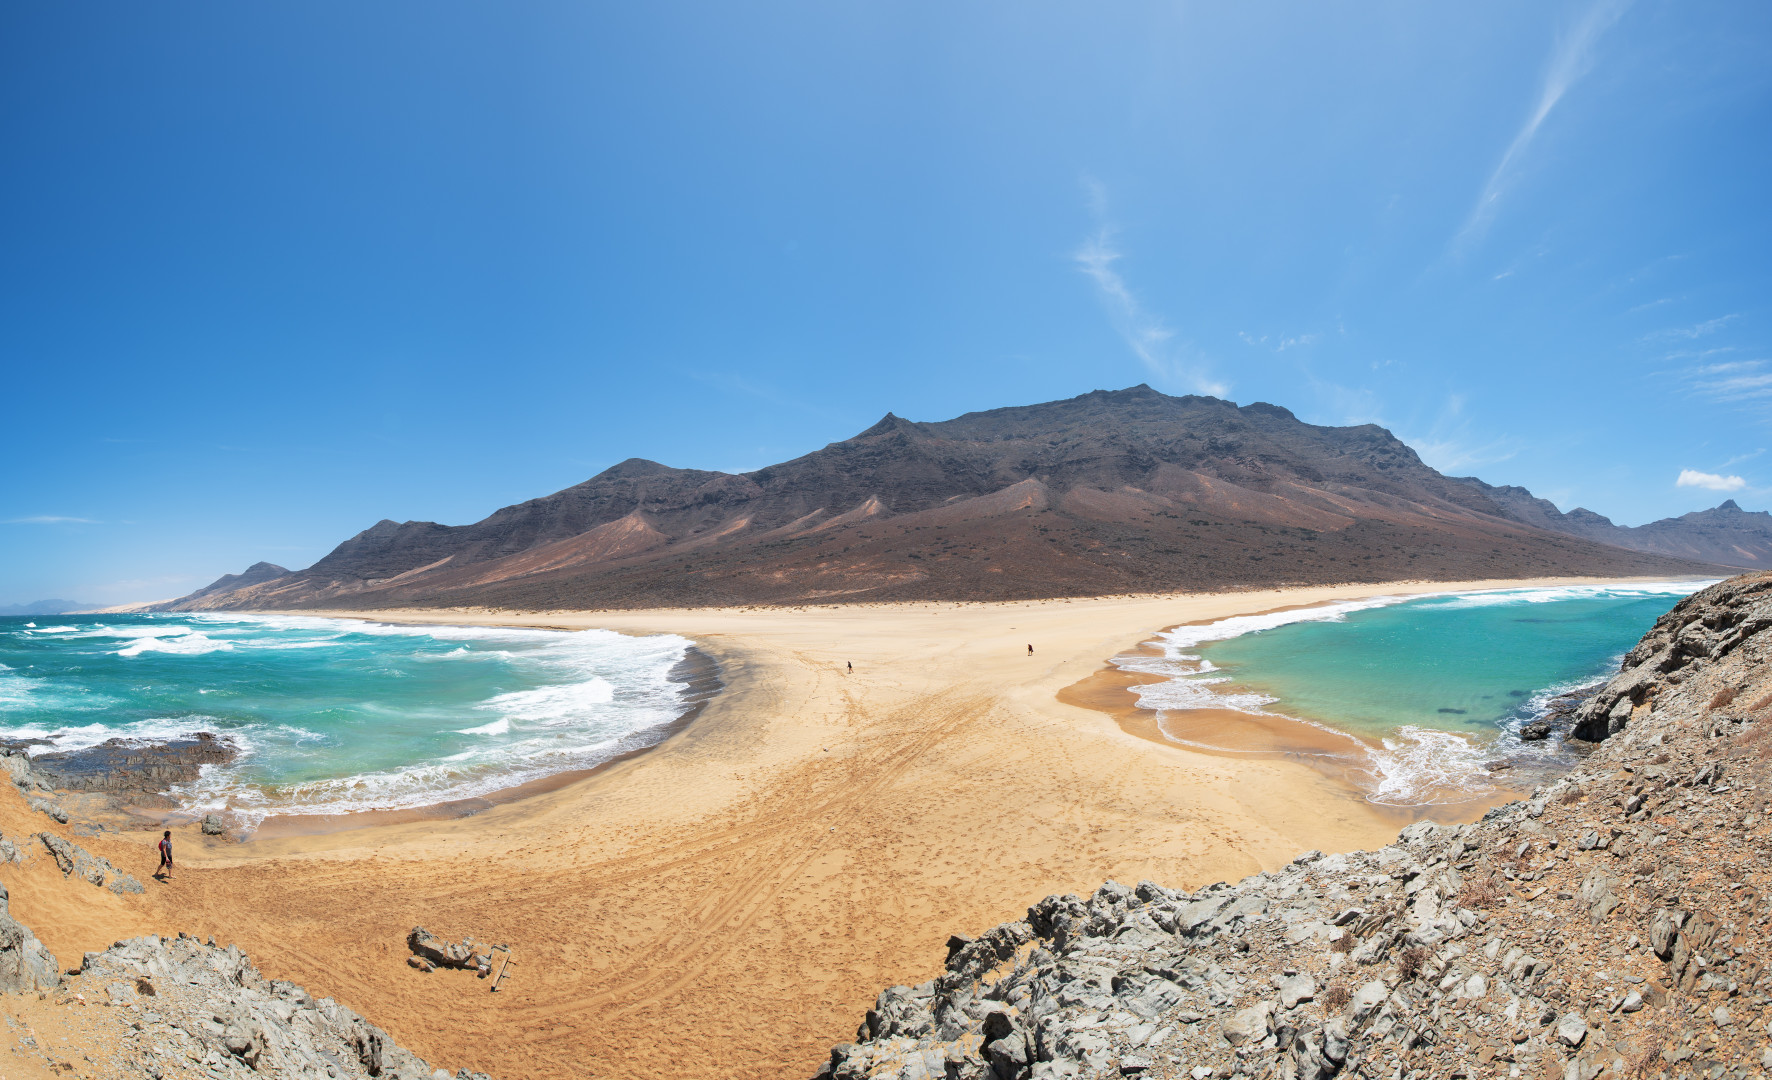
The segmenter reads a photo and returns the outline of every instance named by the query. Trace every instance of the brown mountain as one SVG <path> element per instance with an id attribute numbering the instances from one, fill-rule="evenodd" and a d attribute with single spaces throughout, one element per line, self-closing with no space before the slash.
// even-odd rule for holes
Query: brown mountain
<path id="1" fill-rule="evenodd" d="M 1142 386 L 1037 405 L 990 410 L 936 423 L 914 423 L 889 414 L 867 431 L 794 460 L 746 474 L 685 470 L 632 458 L 570 489 L 506 508 L 472 525 L 381 521 L 304 570 L 229 589 L 214 586 L 169 605 L 173 610 L 484 605 L 536 609 L 928 599 L 1006 599 L 1300 583 L 1566 575 L 1697 574 L 1715 570 L 1698 562 L 1621 549 L 1519 520 L 1488 485 L 1444 477 L 1383 428 L 1310 426 L 1279 406 L 1167 395 Z"/>

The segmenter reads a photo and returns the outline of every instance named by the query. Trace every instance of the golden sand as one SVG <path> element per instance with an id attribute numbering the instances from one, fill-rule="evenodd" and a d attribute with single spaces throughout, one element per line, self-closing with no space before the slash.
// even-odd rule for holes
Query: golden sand
<path id="1" fill-rule="evenodd" d="M 949 933 L 983 931 L 1052 892 L 1090 892 L 1107 878 L 1191 887 L 1280 866 L 1305 849 L 1342 850 L 1384 844 L 1409 817 L 1368 805 L 1351 786 L 1283 751 L 1230 757 L 1190 751 L 1138 730 L 1121 688 L 1086 683 L 1112 657 L 1175 624 L 1361 596 L 1537 584 L 1509 581 L 1251 591 L 1228 594 L 960 605 L 912 604 L 828 608 L 523 614 L 379 612 L 388 621 L 604 628 L 684 634 L 719 661 L 726 687 L 697 720 L 650 752 L 462 818 L 423 816 L 334 831 L 272 830 L 248 845 L 203 838 L 189 825 L 174 831 L 183 867 L 170 885 L 151 883 L 145 899 L 94 895 L 92 908 L 74 912 L 37 865 L 2 871 L 15 911 L 65 963 L 128 933 L 189 931 L 242 945 L 269 977 L 287 978 L 356 1008 L 435 1065 L 482 1070 L 498 1077 L 810 1077 L 833 1043 L 847 1040 L 882 986 L 927 980 L 940 970 Z M 501 994 L 464 972 L 419 973 L 405 965 L 404 935 L 416 923 L 441 936 L 510 942 L 518 962 Z M 155 832 L 81 839 L 149 881 Z"/>

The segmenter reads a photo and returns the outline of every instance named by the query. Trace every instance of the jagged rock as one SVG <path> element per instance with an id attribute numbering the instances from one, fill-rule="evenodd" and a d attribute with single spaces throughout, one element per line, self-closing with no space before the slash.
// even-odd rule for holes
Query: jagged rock
<path id="1" fill-rule="evenodd" d="M 1604 732 L 1570 775 L 1460 827 L 1417 822 L 1380 850 L 1304 857 L 1276 870 L 1188 893 L 1143 881 L 1133 891 L 1111 882 L 1089 897 L 1047 896 L 1018 921 L 951 943 L 948 974 L 925 985 L 885 991 L 831 1076 L 961 1078 L 1101 1076 L 1132 1061 L 1133 1073 L 1204 1080 L 1237 1076 L 1288 1078 L 1530 1075 L 1619 1076 L 1649 1042 L 1666 1049 L 1644 1076 L 1758 1060 L 1772 1002 L 1772 945 L 1763 940 L 1772 868 L 1763 858 L 1772 810 L 1772 727 L 1772 649 L 1772 572 L 1733 579 L 1680 602 L 1626 657 L 1619 674 L 1567 705 Z M 1011 1028 L 1025 1033 L 1026 1063 L 1015 1059 Z"/>
<path id="2" fill-rule="evenodd" d="M 315 999 L 301 987 L 279 980 L 265 980 L 237 946 L 218 947 L 181 934 L 178 938 L 143 937 L 119 942 L 102 953 L 89 953 L 66 991 L 71 994 L 84 988 L 89 999 L 98 1000 L 100 987 L 115 1006 L 129 1006 L 153 998 L 153 1011 L 140 1013 L 136 1025 L 161 1044 L 177 1046 L 191 1059 L 215 1062 L 210 1071 L 219 1076 L 230 1059 L 261 1074 L 292 1077 L 398 1080 L 431 1080 L 437 1072 L 358 1014 L 328 998 Z M 491 1080 L 482 1074 L 462 1071 L 457 1078 Z"/>
<path id="3" fill-rule="evenodd" d="M 49 832 L 40 832 L 34 835 L 51 854 L 65 877 L 76 877 L 97 886 L 106 887 L 120 895 L 127 893 L 138 894 L 144 892 L 140 882 L 102 857 L 94 856 L 83 848 Z"/>
<path id="4" fill-rule="evenodd" d="M 1526 723 L 1520 728 L 1519 737 L 1522 741 L 1540 741 L 1548 739 L 1552 731 L 1552 723 L 1547 719 L 1541 719 Z"/>
<path id="5" fill-rule="evenodd" d="M 14 746 L 10 746 L 0 753 L 0 771 L 4 771 L 19 790 L 28 796 L 32 794 L 50 795 L 54 792 L 33 769 L 30 758 L 24 749 Z"/>
<path id="6" fill-rule="evenodd" d="M 1223 1033 L 1225 1040 L 1233 1046 L 1239 1046 L 1248 1042 L 1257 1042 L 1266 1038 L 1272 1026 L 1273 1004 L 1264 1001 L 1238 1012 L 1224 1022 Z"/>
<path id="7" fill-rule="evenodd" d="M 147 795 L 162 792 L 173 785 L 197 779 L 203 766 L 225 764 L 237 757 L 237 749 L 232 740 L 203 731 L 186 737 L 157 742 L 117 738 L 80 750 L 42 754 L 31 760 L 32 769 L 52 786 L 67 790 L 104 792 L 122 795 Z"/>
<path id="8" fill-rule="evenodd" d="M 65 809 L 53 800 L 46 798 L 34 797 L 27 800 L 31 808 L 48 816 L 60 824 L 68 824 L 69 816 Z"/>
<path id="9" fill-rule="evenodd" d="M 1316 992 L 1316 984 L 1310 977 L 1303 975 L 1295 975 L 1281 979 L 1278 988 L 1282 1008 L 1290 1010 L 1300 1002 L 1310 1000 Z"/>
<path id="10" fill-rule="evenodd" d="M 227 834 L 227 825 L 215 814 L 206 814 L 201 820 L 200 828 L 203 834 L 213 836 Z"/>
<path id="11" fill-rule="evenodd" d="M 11 918 L 9 907 L 9 895 L 4 885 L 0 885 L 0 992 L 12 993 L 33 990 L 54 988 L 60 981 L 59 970 L 54 956 L 50 954 L 26 927 Z"/>
<path id="12" fill-rule="evenodd" d="M 1587 1025 L 1585 1021 L 1580 1015 L 1573 1013 L 1564 1015 L 1558 1022 L 1555 1029 L 1555 1034 L 1558 1040 L 1570 1047 L 1578 1047 L 1583 1041 L 1587 1034 Z"/>

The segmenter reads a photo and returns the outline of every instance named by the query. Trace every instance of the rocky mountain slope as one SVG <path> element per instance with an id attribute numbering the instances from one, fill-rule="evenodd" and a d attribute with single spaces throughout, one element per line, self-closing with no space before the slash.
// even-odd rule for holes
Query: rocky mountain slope
<path id="1" fill-rule="evenodd" d="M 1018 921 L 950 941 L 946 970 L 926 983 L 883 990 L 851 1042 L 836 1046 L 820 1077 L 967 1080 L 1127 1076 L 1161 1078 L 1492 1077 L 1747 1077 L 1770 1067 L 1772 891 L 1772 573 L 1737 577 L 1681 601 L 1626 657 L 1619 673 L 1578 711 L 1578 733 L 1599 744 L 1576 771 L 1468 826 L 1409 825 L 1393 845 L 1376 851 L 1301 855 L 1286 869 L 1188 892 L 1141 881 L 1134 889 L 1110 881 L 1090 897 L 1048 896 Z"/>
<path id="2" fill-rule="evenodd" d="M 1538 499 L 1523 487 L 1493 487 L 1473 478 L 1459 478 L 1494 500 L 1511 518 L 1536 527 L 1637 551 L 1744 568 L 1772 568 L 1772 513 L 1743 511 L 1732 498 L 1711 509 L 1659 520 L 1637 527 L 1618 526 L 1604 516 L 1581 507 L 1564 514 L 1548 500 Z"/>
<path id="3" fill-rule="evenodd" d="M 175 610 L 479 605 L 528 608 L 583 608 L 892 599 L 999 599 L 1308 582 L 1576 575 L 1689 574 L 1711 570 L 1695 562 L 1623 550 L 1518 520 L 1483 488 L 1442 476 L 1383 428 L 1310 426 L 1279 406 L 1166 395 L 1141 386 L 1037 405 L 974 413 L 940 423 L 914 423 L 889 414 L 866 432 L 797 459 L 744 475 L 688 470 L 632 458 L 571 489 L 503 509 L 472 525 L 379 521 L 304 571 L 269 576 L 266 563 L 168 605 Z"/>

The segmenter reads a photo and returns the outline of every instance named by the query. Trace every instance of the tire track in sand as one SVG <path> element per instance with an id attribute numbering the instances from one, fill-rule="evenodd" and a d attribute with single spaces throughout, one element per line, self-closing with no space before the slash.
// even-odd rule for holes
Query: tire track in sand
<path id="1" fill-rule="evenodd" d="M 698 850 L 616 872 L 622 878 L 655 877 L 666 867 L 680 868 L 712 861 L 726 861 L 724 841 L 756 851 L 771 843 L 775 850 L 748 860 L 757 870 L 738 873 L 693 913 L 693 923 L 645 951 L 645 972 L 573 1002 L 528 1007 L 519 1014 L 526 1020 L 561 1020 L 596 1012 L 606 1020 L 618 1019 L 670 998 L 731 950 L 807 865 L 826 849 L 832 827 L 853 823 L 875 800 L 929 752 L 987 714 L 993 695 L 980 693 L 962 695 L 951 690 L 919 697 L 889 714 L 875 745 L 828 764 L 822 761 L 804 762 L 778 790 L 796 794 L 776 797 L 749 821 L 702 834 L 691 842 Z M 845 704 L 845 718 L 853 721 L 863 714 L 852 698 Z M 812 802 L 799 793 L 817 789 Z"/>

